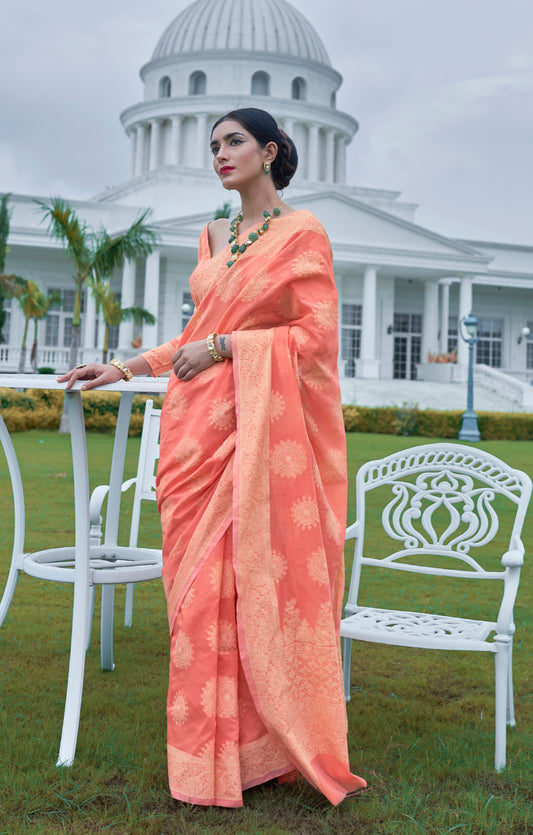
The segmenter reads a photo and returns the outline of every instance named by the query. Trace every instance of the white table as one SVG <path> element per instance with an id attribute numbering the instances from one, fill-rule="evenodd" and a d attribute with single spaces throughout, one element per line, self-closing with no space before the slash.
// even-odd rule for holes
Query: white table
<path id="1" fill-rule="evenodd" d="M 8 464 L 14 496 L 15 522 L 12 563 L 0 605 L 0 627 L 12 600 L 20 571 L 42 579 L 74 583 L 74 593 L 71 644 L 67 691 L 58 765 L 71 765 L 74 759 L 79 724 L 88 629 L 91 619 L 92 590 L 95 583 L 102 584 L 102 590 L 113 593 L 114 583 L 135 582 L 156 578 L 160 573 L 160 552 L 149 549 L 131 548 L 117 545 L 120 513 L 121 494 L 127 441 L 133 396 L 137 393 L 161 394 L 167 390 L 168 378 L 135 377 L 129 382 L 123 381 L 100 387 L 98 391 L 119 391 L 121 395 L 111 463 L 105 537 L 105 542 L 99 546 L 90 545 L 88 456 L 81 393 L 81 382 L 76 383 L 66 394 L 66 405 L 69 418 L 74 482 L 75 546 L 58 547 L 28 554 L 24 552 L 25 520 L 24 493 L 18 460 L 8 431 L 0 414 L 0 438 Z M 0 388 L 26 389 L 65 390 L 65 384 L 59 384 L 53 375 L 17 375 L 0 374 Z M 103 625 L 102 644 L 102 666 L 112 670 L 112 632 L 106 641 Z"/>

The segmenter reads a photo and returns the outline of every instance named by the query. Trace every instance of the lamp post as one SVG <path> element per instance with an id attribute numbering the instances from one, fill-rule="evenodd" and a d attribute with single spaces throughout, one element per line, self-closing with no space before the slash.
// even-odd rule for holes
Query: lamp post
<path id="1" fill-rule="evenodd" d="M 458 437 L 460 440 L 464 440 L 477 442 L 481 439 L 477 421 L 477 416 L 473 408 L 473 361 L 474 347 L 480 339 L 478 332 L 478 319 L 471 313 L 467 316 L 462 318 L 460 321 L 459 331 L 462 339 L 468 343 L 469 349 L 468 375 L 467 390 L 467 408 L 462 417 L 462 422 Z M 463 327 L 466 332 L 467 336 L 463 334 Z"/>

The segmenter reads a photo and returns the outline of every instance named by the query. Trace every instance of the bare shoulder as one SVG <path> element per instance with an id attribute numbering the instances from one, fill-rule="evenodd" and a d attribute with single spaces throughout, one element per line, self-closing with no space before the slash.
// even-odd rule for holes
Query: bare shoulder
<path id="1" fill-rule="evenodd" d="M 220 218 L 209 223 L 208 230 L 209 247 L 212 256 L 216 255 L 219 252 L 226 246 L 230 232 L 230 221 L 226 218 Z"/>

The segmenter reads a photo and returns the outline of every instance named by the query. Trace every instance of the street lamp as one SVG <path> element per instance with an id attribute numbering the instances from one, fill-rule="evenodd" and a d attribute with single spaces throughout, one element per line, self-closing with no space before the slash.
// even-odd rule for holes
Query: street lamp
<path id="1" fill-rule="evenodd" d="M 477 421 L 477 416 L 473 408 L 473 361 L 474 347 L 480 339 L 478 332 L 478 319 L 470 312 L 469 316 L 463 317 L 460 321 L 460 325 L 459 329 L 462 339 L 468 343 L 469 349 L 468 375 L 467 392 L 467 408 L 462 417 L 462 422 L 458 437 L 460 440 L 464 440 L 477 442 L 481 439 Z M 464 335 L 463 330 L 467 332 L 467 336 Z"/>

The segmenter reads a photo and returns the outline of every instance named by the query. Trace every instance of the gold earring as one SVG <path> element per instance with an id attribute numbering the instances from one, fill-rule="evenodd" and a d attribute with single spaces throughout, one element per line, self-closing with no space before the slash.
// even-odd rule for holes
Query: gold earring
<path id="1" fill-rule="evenodd" d="M 264 169 L 265 175 L 268 175 L 270 172 L 270 163 L 265 161 L 263 165 Z"/>

